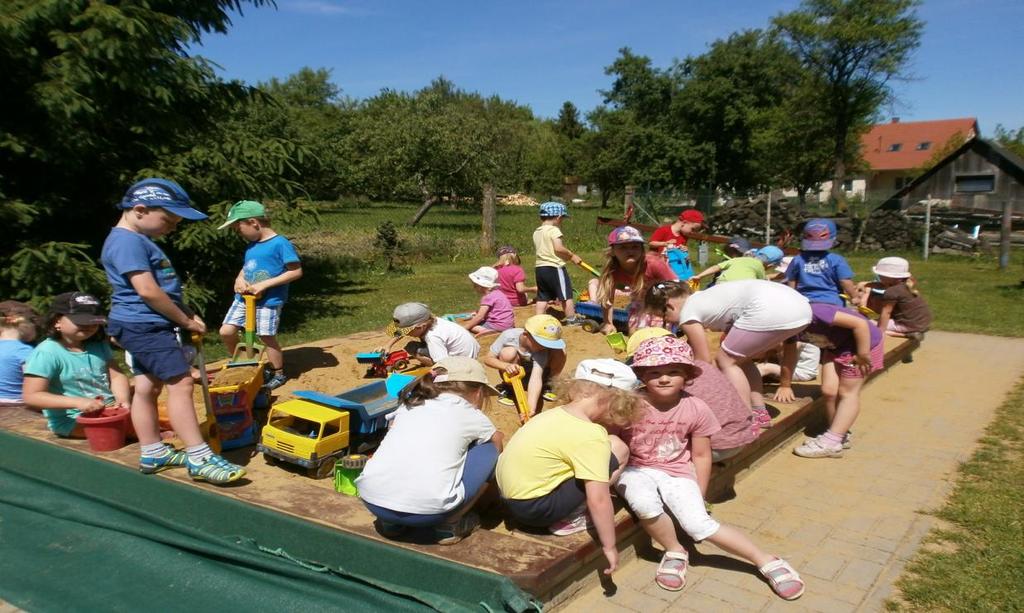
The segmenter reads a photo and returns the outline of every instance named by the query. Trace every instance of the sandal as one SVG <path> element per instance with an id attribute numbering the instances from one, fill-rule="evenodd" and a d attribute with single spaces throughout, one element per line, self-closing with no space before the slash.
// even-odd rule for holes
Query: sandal
<path id="1" fill-rule="evenodd" d="M 154 474 L 169 468 L 186 466 L 187 458 L 187 453 L 182 450 L 178 450 L 168 446 L 168 452 L 164 455 L 156 457 L 150 456 L 140 456 L 139 469 L 143 474 Z"/>
<path id="2" fill-rule="evenodd" d="M 688 555 L 684 552 L 680 552 L 666 551 L 656 571 L 655 583 L 663 589 L 670 591 L 679 591 L 686 585 L 685 576 L 688 565 Z"/>
<path id="3" fill-rule="evenodd" d="M 245 469 L 229 462 L 219 455 L 213 454 L 204 462 L 200 464 L 194 464 L 190 458 L 187 462 L 189 476 L 196 481 L 204 480 L 214 484 L 224 484 L 238 480 L 247 473 Z"/>
<path id="4" fill-rule="evenodd" d="M 772 589 L 777 595 L 786 600 L 794 600 L 800 597 L 804 592 L 805 585 L 799 575 L 787 561 L 777 558 L 762 567 L 758 570 L 768 581 Z"/>

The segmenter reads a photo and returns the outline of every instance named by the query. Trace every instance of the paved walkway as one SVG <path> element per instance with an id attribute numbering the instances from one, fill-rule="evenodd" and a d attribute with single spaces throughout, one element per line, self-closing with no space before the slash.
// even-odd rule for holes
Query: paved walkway
<path id="1" fill-rule="evenodd" d="M 763 549 L 788 559 L 806 580 L 806 594 L 792 603 L 777 598 L 750 565 L 734 560 L 710 544 L 699 545 L 700 555 L 693 555 L 685 589 L 674 593 L 659 589 L 652 580 L 658 562 L 640 558 L 625 565 L 614 575 L 615 593 L 607 596 L 599 587 L 581 595 L 566 607 L 567 612 L 630 611 L 653 613 L 664 610 L 737 611 L 881 611 L 897 577 L 935 520 L 918 512 L 939 507 L 950 492 L 958 463 L 966 459 L 1005 395 L 1024 372 L 1024 340 L 932 332 L 918 351 L 912 364 L 900 364 L 864 389 L 861 415 L 854 427 L 854 445 L 842 459 L 803 459 L 790 454 L 791 443 L 757 467 L 736 485 L 737 498 L 714 506 L 715 518 L 745 529 Z"/>

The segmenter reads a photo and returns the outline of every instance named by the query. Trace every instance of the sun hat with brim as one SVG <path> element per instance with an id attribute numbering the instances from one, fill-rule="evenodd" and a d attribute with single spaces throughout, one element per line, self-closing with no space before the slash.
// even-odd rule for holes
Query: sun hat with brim
<path id="1" fill-rule="evenodd" d="M 488 289 L 492 289 L 499 286 L 498 276 L 498 272 L 495 268 L 487 266 L 483 266 L 468 275 L 469 279 L 475 284 Z"/>
<path id="2" fill-rule="evenodd" d="M 475 359 L 463 356 L 450 356 L 436 363 L 431 370 L 433 381 L 437 383 L 452 382 L 466 382 L 482 384 L 490 395 L 499 395 L 498 390 L 489 384 L 483 365 Z"/>
<path id="3" fill-rule="evenodd" d="M 640 231 L 632 226 L 625 225 L 613 229 L 609 234 L 607 239 L 608 245 L 614 245 L 632 243 L 637 243 L 641 244 L 645 243 L 645 239 Z"/>
<path id="4" fill-rule="evenodd" d="M 742 254 L 746 253 L 752 249 L 752 246 L 749 240 L 741 236 L 733 236 L 729 241 L 727 248 L 733 249 Z"/>
<path id="5" fill-rule="evenodd" d="M 899 257 L 886 257 L 879 260 L 872 269 L 872 272 L 881 277 L 893 278 L 897 279 L 908 278 L 912 276 L 909 269 L 909 263 L 906 259 Z"/>
<path id="6" fill-rule="evenodd" d="M 157 178 L 147 178 L 133 184 L 127 191 L 120 204 L 120 208 L 129 209 L 137 205 L 162 208 L 185 219 L 195 221 L 207 219 L 207 215 L 196 209 L 192 208 L 189 196 L 180 185 L 173 181 Z"/>
<path id="7" fill-rule="evenodd" d="M 663 327 L 648 327 L 636 330 L 629 338 L 627 342 L 626 354 L 627 358 L 632 358 L 638 348 L 644 341 L 655 338 L 669 336 L 673 333 Z"/>
<path id="8" fill-rule="evenodd" d="M 755 252 L 755 257 L 763 262 L 768 266 L 773 266 L 778 264 L 784 259 L 784 252 L 778 247 L 771 245 L 760 248 Z"/>
<path id="9" fill-rule="evenodd" d="M 806 222 L 803 232 L 801 246 L 803 250 L 813 251 L 826 250 L 831 248 L 835 243 L 837 228 L 835 223 L 832 219 L 816 218 Z"/>
<path id="10" fill-rule="evenodd" d="M 252 218 L 266 218 L 266 210 L 263 204 L 256 201 L 247 200 L 243 200 L 236 203 L 229 209 L 226 222 L 219 226 L 218 230 L 226 228 L 237 222 Z"/>
<path id="11" fill-rule="evenodd" d="M 673 336 L 663 336 L 649 339 L 641 343 L 634 354 L 631 365 L 633 369 L 673 365 L 681 365 L 697 370 L 692 376 L 701 373 L 700 368 L 695 365 L 692 349 L 686 341 Z"/>
<path id="12" fill-rule="evenodd" d="M 569 213 L 568 208 L 564 204 L 552 201 L 549 201 L 541 204 L 539 208 L 539 215 L 542 217 L 560 217 L 558 216 L 568 217 Z"/>
<path id="13" fill-rule="evenodd" d="M 107 323 L 107 318 L 100 313 L 101 305 L 98 299 L 88 294 L 81 292 L 67 292 L 54 297 L 50 310 L 51 314 L 59 314 L 65 316 L 78 326 L 102 325 Z"/>
<path id="14" fill-rule="evenodd" d="M 574 378 L 593 382 L 604 387 L 613 387 L 628 391 L 635 390 L 639 384 L 637 377 L 630 368 L 623 363 L 609 358 L 601 359 L 587 359 L 580 362 L 575 371 Z"/>
<path id="15" fill-rule="evenodd" d="M 537 343 L 546 348 L 551 349 L 565 349 L 566 344 L 562 337 L 563 329 L 561 323 L 554 317 L 550 315 L 542 314 L 532 316 L 525 321 L 524 328 Z"/>

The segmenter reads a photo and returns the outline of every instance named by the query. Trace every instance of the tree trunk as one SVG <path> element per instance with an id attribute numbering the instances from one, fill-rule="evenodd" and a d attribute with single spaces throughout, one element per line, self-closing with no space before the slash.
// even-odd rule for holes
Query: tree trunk
<path id="1" fill-rule="evenodd" d="M 438 200 L 437 196 L 426 194 L 424 197 L 424 203 L 418 210 L 410 222 L 409 226 L 415 226 Z"/>
<path id="2" fill-rule="evenodd" d="M 603 187 L 601 187 L 601 209 L 607 208 L 608 202 L 611 196 L 611 192 Z"/>
<path id="3" fill-rule="evenodd" d="M 845 191 L 843 188 L 846 172 L 845 160 L 846 140 L 846 126 L 842 124 L 842 130 L 837 131 L 835 146 L 833 154 L 834 158 L 834 167 L 832 184 L 830 192 L 830 198 L 833 208 L 833 214 L 845 213 L 846 209 L 846 202 Z"/>
<path id="4" fill-rule="evenodd" d="M 796 186 L 798 201 L 798 212 L 804 213 L 806 209 L 806 200 L 807 188 L 803 186 L 798 185 Z"/>
<path id="5" fill-rule="evenodd" d="M 495 189 L 493 183 L 486 183 L 483 188 L 482 219 L 482 229 L 480 242 L 481 254 L 486 255 L 494 254 L 495 249 L 496 207 Z"/>

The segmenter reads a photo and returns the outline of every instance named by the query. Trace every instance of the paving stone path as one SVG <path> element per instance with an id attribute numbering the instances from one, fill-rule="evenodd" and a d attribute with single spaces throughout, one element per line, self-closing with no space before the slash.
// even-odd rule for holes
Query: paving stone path
<path id="1" fill-rule="evenodd" d="M 637 559 L 622 566 L 614 577 L 614 593 L 595 588 L 578 596 L 562 610 L 582 613 L 628 611 L 655 613 L 662 611 L 879 611 L 892 593 L 893 584 L 935 520 L 919 512 L 940 507 L 951 490 L 959 462 L 969 457 L 993 413 L 1024 372 L 1024 340 L 938 332 L 931 332 L 914 356 L 914 363 L 899 365 L 864 388 L 861 415 L 854 427 L 853 447 L 840 459 L 804 459 L 790 454 L 796 439 L 765 460 L 736 485 L 735 499 L 714 505 L 714 517 L 747 530 L 764 549 L 788 559 L 806 580 L 806 593 L 798 600 L 790 603 L 777 598 L 749 564 L 735 560 L 708 543 L 699 546 L 682 592 L 660 590 L 653 581 L 657 560 Z"/>

